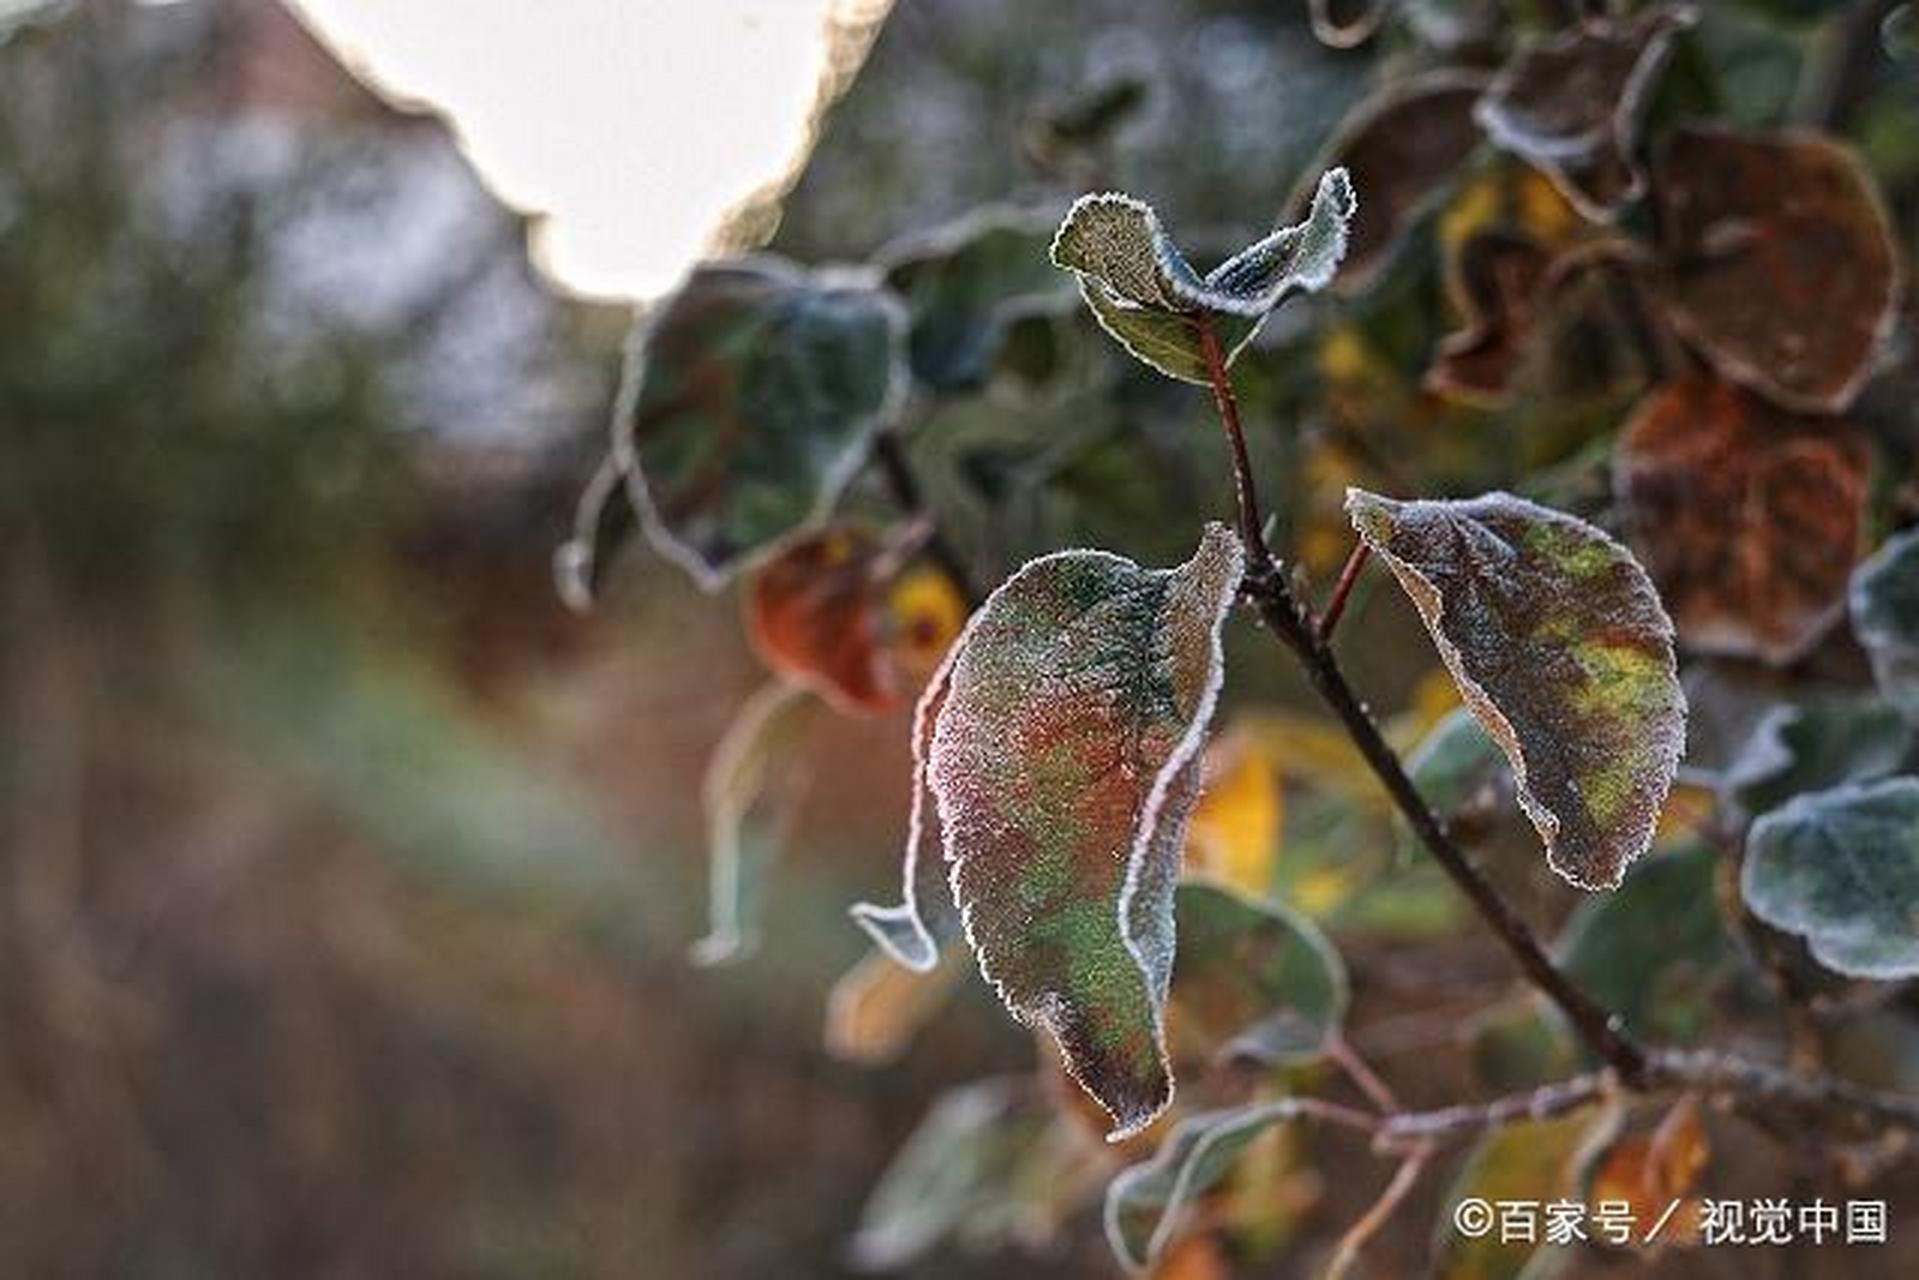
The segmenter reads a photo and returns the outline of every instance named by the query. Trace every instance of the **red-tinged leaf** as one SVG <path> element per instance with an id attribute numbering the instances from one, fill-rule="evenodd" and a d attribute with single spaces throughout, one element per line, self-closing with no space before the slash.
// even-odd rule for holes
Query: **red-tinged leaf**
<path id="1" fill-rule="evenodd" d="M 860 527 L 834 527 L 806 537 L 788 547 L 753 576 L 744 597 L 747 636 L 760 656 L 774 671 L 821 694 L 838 707 L 849 711 L 878 712 L 894 706 L 901 696 L 898 677 L 881 642 L 877 600 L 883 545 L 877 535 Z"/>
<path id="2" fill-rule="evenodd" d="M 1633 159 L 1639 117 L 1649 85 L 1667 56 L 1673 35 L 1693 22 L 1691 10 L 1677 6 L 1656 6 L 1626 20 L 1591 19 L 1565 32 L 1527 40 L 1500 73 L 1478 106 L 1477 117 L 1492 141 L 1544 170 L 1585 217 L 1609 222 L 1623 203 L 1639 196 L 1645 182 Z"/>
<path id="3" fill-rule="evenodd" d="M 1844 611 L 1850 570 L 1859 559 L 1868 491 L 1868 452 L 1861 434 L 1845 420 L 1799 417 L 1711 376 L 1698 375 L 1665 384 L 1644 400 L 1617 443 L 1614 486 L 1626 510 L 1632 544 L 1641 552 L 1673 615 L 1683 644 L 1698 652 L 1757 657 L 1774 664 L 1789 663 L 1805 653 Z"/>
<path id="4" fill-rule="evenodd" d="M 1221 676 L 1220 629 L 1239 582 L 1243 553 L 1232 532 L 1213 524 L 1190 561 L 1174 570 L 1149 570 L 1109 553 L 1072 550 L 1041 558 L 1024 567 L 989 597 L 955 645 L 926 770 L 937 803 L 953 894 L 980 967 L 1015 1017 L 1052 1033 L 1074 1078 L 1115 1118 L 1115 1141 L 1147 1126 L 1172 1098 L 1162 1016 L 1174 957 L 1174 893 L 1186 824 L 1199 791 L 1201 748 Z"/>
<path id="5" fill-rule="evenodd" d="M 636 334 L 615 421 L 614 453 L 653 544 L 711 590 L 823 521 L 863 460 L 874 433 L 894 414 L 903 394 L 905 312 L 896 298 L 859 277 L 801 270 L 772 257 L 703 264 L 645 319 Z"/>
<path id="6" fill-rule="evenodd" d="M 1630 1243 L 1639 1247 L 1697 1244 L 1701 1225 L 1701 1204 L 1691 1196 L 1710 1158 L 1710 1144 L 1696 1097 L 1688 1094 L 1676 1102 L 1651 1133 L 1625 1135 L 1613 1143 L 1597 1161 L 1582 1197 L 1587 1205 L 1624 1204 L 1635 1229 Z"/>
<path id="7" fill-rule="evenodd" d="M 1482 139 L 1472 111 L 1487 82 L 1482 73 L 1447 69 L 1402 82 L 1361 104 L 1340 128 L 1319 168 L 1345 167 L 1355 190 L 1365 193 L 1349 225 L 1346 256 L 1332 288 L 1346 294 L 1366 288 L 1391 259 L 1409 226 L 1443 191 Z M 1303 212 L 1314 193 L 1310 186 L 1296 193 L 1291 206 Z"/>
<path id="8" fill-rule="evenodd" d="M 1347 493 L 1354 528 L 1386 563 L 1416 605 L 1468 707 L 1512 762 L 1519 802 L 1545 841 L 1548 863 L 1566 880 L 1584 889 L 1612 888 L 1651 840 L 1684 744 L 1685 700 L 1677 680 L 1670 622 L 1647 576 L 1627 550 L 1604 533 L 1572 516 L 1499 492 L 1466 501 L 1394 501 L 1354 489 Z"/>
<path id="9" fill-rule="evenodd" d="M 1898 265 L 1889 220 L 1870 176 L 1854 154 L 1835 142 L 1808 135 L 1750 135 L 1719 128 L 1688 127 L 1670 136 L 1655 165 L 1655 197 L 1667 270 L 1665 288 L 1672 323 L 1722 375 L 1794 410 L 1831 413 L 1848 408 L 1869 375 L 1897 317 Z"/>

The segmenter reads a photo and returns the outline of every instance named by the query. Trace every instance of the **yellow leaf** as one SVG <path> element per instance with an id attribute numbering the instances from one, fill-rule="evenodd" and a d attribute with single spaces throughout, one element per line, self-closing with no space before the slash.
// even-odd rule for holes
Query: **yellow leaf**
<path id="1" fill-rule="evenodd" d="M 901 669 L 920 684 L 931 675 L 963 627 L 968 613 L 963 595 L 947 575 L 933 566 L 921 565 L 907 569 L 890 586 L 886 599 L 888 649 Z"/>
<path id="2" fill-rule="evenodd" d="M 944 1004 L 962 967 L 955 959 L 961 952 L 949 947 L 938 965 L 925 973 L 910 970 L 879 951 L 872 952 L 837 981 L 829 995 L 825 1027 L 825 1044 L 829 1054 L 846 1061 L 874 1066 L 896 1059 L 920 1027 Z"/>
<path id="3" fill-rule="evenodd" d="M 1270 890 L 1284 819 L 1283 797 L 1271 744 L 1236 730 L 1220 736 L 1208 749 L 1205 764 L 1206 788 L 1190 822 L 1186 842 L 1186 866 L 1191 870 L 1202 872 L 1258 898 Z"/>
<path id="4" fill-rule="evenodd" d="M 1701 1203 L 1690 1195 L 1710 1158 L 1709 1142 L 1696 1099 L 1690 1094 L 1680 1099 L 1649 1135 L 1628 1135 L 1612 1145 L 1594 1173 L 1587 1194 L 1588 1203 L 1624 1202 L 1631 1207 L 1635 1243 L 1644 1243 L 1645 1237 L 1661 1220 L 1655 1244 L 1691 1245 L 1698 1242 L 1702 1215 Z M 1676 1201 L 1679 1207 L 1667 1214 Z"/>

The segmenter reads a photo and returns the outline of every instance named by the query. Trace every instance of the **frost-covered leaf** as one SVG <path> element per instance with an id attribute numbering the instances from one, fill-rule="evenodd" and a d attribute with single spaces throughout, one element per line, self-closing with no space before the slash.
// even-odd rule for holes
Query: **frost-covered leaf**
<path id="1" fill-rule="evenodd" d="M 1207 875 L 1253 896 L 1263 895 L 1271 887 L 1284 818 L 1284 794 L 1280 784 L 1275 746 L 1260 736 L 1237 728 L 1217 737 L 1208 747 L 1204 759 L 1204 791 L 1188 825 L 1185 859 L 1186 872 Z"/>
<path id="2" fill-rule="evenodd" d="M 945 1242 L 982 1250 L 1019 1243 L 1044 1245 L 1093 1189 L 1098 1171 L 1079 1142 L 1060 1125 L 1028 1077 L 979 1081 L 942 1095 L 897 1154 L 868 1197 L 849 1248 L 850 1260 L 861 1271 L 897 1271 Z"/>
<path id="3" fill-rule="evenodd" d="M 864 459 L 873 434 L 895 413 L 906 382 L 901 354 L 906 321 L 898 300 L 859 277 L 803 272 L 779 259 L 751 258 L 702 265 L 637 328 L 614 423 L 614 449 L 652 543 L 710 590 L 822 520 Z"/>
<path id="4" fill-rule="evenodd" d="M 1468 841 L 1481 829 L 1485 812 L 1496 797 L 1498 778 L 1509 771 L 1506 758 L 1469 708 L 1457 707 L 1443 718 L 1407 757 L 1406 770 L 1426 804 L 1444 821 L 1455 837 Z M 1396 827 L 1401 848 L 1414 849 L 1419 843 L 1408 825 L 1398 818 Z"/>
<path id="5" fill-rule="evenodd" d="M 1741 883 L 1746 902 L 1759 918 L 1780 929 L 1805 936 L 1814 957 L 1832 970 L 1855 977 L 1897 979 L 1919 976 L 1919 778 L 1899 777 L 1868 784 L 1852 784 L 1797 797 L 1755 822 L 1748 835 Z"/>
<path id="6" fill-rule="evenodd" d="M 1486 84 L 1485 76 L 1472 71 L 1442 70 L 1397 83 L 1361 104 L 1340 126 L 1322 167 L 1346 169 L 1353 189 L 1366 193 L 1350 220 L 1346 252 L 1334 285 L 1341 293 L 1364 290 L 1392 259 L 1408 228 L 1442 194 L 1482 138 L 1472 110 Z M 1309 189 L 1298 192 L 1291 207 L 1305 211 L 1314 192 Z"/>
<path id="7" fill-rule="evenodd" d="M 1542 1245 L 1543 1230 L 1526 1240 L 1519 1231 L 1500 1231 L 1496 1221 L 1483 1233 L 1473 1237 L 1459 1231 L 1453 1215 L 1466 1199 L 1486 1201 L 1496 1215 L 1507 1201 L 1529 1206 L 1574 1195 L 1581 1169 L 1593 1152 L 1617 1130 L 1617 1110 L 1606 1104 L 1594 1104 L 1561 1117 L 1515 1122 L 1490 1130 L 1471 1151 L 1455 1181 L 1441 1199 L 1434 1234 L 1434 1276 L 1441 1280 L 1515 1280 L 1552 1274 L 1534 1266 L 1551 1263 L 1542 1254 L 1565 1256 L 1565 1248 Z"/>
<path id="8" fill-rule="evenodd" d="M 1612 888 L 1650 842 L 1684 745 L 1685 702 L 1675 672 L 1671 625 L 1645 574 L 1627 551 L 1604 533 L 1571 516 L 1500 492 L 1465 501 L 1395 501 L 1351 488 L 1346 503 L 1355 528 L 1393 572 L 1418 609 L 1464 699 L 1513 764 L 1519 802 L 1544 839 L 1549 864 L 1580 888 Z"/>
<path id="9" fill-rule="evenodd" d="M 1071 306 L 1073 292 L 1069 282 L 1049 265 L 1047 251 L 1053 229 L 1050 217 L 1008 208 L 988 208 L 956 222 L 887 247 L 878 256 L 888 284 L 905 299 L 910 317 L 908 348 L 910 366 L 917 380 L 938 391 L 960 391 L 984 385 L 992 376 L 1012 320 L 1041 306 Z"/>
<path id="10" fill-rule="evenodd" d="M 1369 39 L 1378 29 L 1390 0 L 1311 0 L 1309 14 L 1315 36 L 1330 47 L 1341 49 L 1355 48 Z"/>
<path id="11" fill-rule="evenodd" d="M 1913 733 L 1894 707 L 1877 698 L 1833 696 L 1775 708 L 1762 719 L 1744 748 L 1725 771 L 1724 788 L 1746 813 L 1754 816 L 1770 811 L 1796 795 L 1849 782 L 1870 781 L 1896 772 L 1912 748 Z"/>
<path id="12" fill-rule="evenodd" d="M 1490 228 L 1468 237 L 1461 245 L 1448 281 L 1463 325 L 1440 340 L 1424 379 L 1427 389 L 1464 403 L 1492 406 L 1505 403 L 1523 353 L 1523 342 L 1533 326 L 1534 309 L 1551 262 L 1547 251 L 1527 235 Z"/>
<path id="13" fill-rule="evenodd" d="M 692 955 L 697 964 L 722 964 L 744 959 L 757 947 L 765 870 L 781 851 L 797 809 L 812 779 L 812 762 L 806 746 L 818 710 L 814 701 L 794 686 L 776 682 L 761 689 L 745 703 L 722 738 L 709 763 L 702 787 L 710 858 L 710 921 L 708 934 L 694 945 Z"/>
<path id="14" fill-rule="evenodd" d="M 1074 272 L 1094 316 L 1132 355 L 1173 378 L 1206 385 L 1209 378 L 1194 317 L 1217 316 L 1220 344 L 1229 363 L 1254 335 L 1268 314 L 1292 295 L 1322 290 L 1331 280 L 1345 252 L 1347 231 L 1358 204 L 1347 172 L 1335 168 L 1321 177 L 1305 221 L 1281 228 L 1238 253 L 1203 277 L 1191 267 L 1148 204 L 1117 192 L 1084 196 L 1075 203 L 1055 235 L 1050 256 L 1055 266 Z"/>
<path id="15" fill-rule="evenodd" d="M 573 535 L 555 551 L 553 566 L 556 589 L 563 602 L 578 613 L 590 610 L 600 594 L 611 559 L 638 527 L 638 517 L 625 491 L 621 467 L 611 455 L 598 468 L 578 501 Z"/>
<path id="16" fill-rule="evenodd" d="M 911 744 L 913 767 L 908 829 L 902 862 L 902 903 L 889 907 L 863 901 L 850 909 L 850 915 L 884 953 L 912 971 L 929 972 L 939 963 L 939 948 L 960 934 L 959 912 L 955 906 L 941 848 L 940 823 L 928 777 L 928 766 L 935 728 L 948 695 L 953 664 L 960 650 L 956 641 L 926 685 L 915 708 Z"/>
<path id="17" fill-rule="evenodd" d="M 1665 290 L 1672 323 L 1721 374 L 1788 408 L 1815 413 L 1838 412 L 1848 407 L 1869 375 L 1896 319 L 1899 271 L 1889 221 L 1869 173 L 1850 150 L 1813 135 L 1756 135 L 1697 125 L 1674 131 L 1656 160 L 1654 192 L 1666 271 Z"/>
<path id="18" fill-rule="evenodd" d="M 864 1065 L 881 1065 L 897 1058 L 917 1031 L 944 1006 L 962 969 L 951 952 L 931 971 L 921 972 L 905 967 L 884 951 L 875 949 L 842 976 L 829 993 L 824 1034 L 825 1047 L 835 1058 Z"/>
<path id="19" fill-rule="evenodd" d="M 1790 663 L 1811 648 L 1843 611 L 1848 577 L 1858 557 L 1868 491 L 1869 456 L 1863 436 L 1845 420 L 1797 416 L 1707 374 L 1665 383 L 1642 402 L 1615 447 L 1615 483 L 1633 544 L 1642 553 L 1687 647 L 1699 652 L 1758 657 L 1776 665 Z"/>
<path id="20" fill-rule="evenodd" d="M 1622 21 L 1596 17 L 1560 33 L 1527 39 L 1503 68 L 1479 104 L 1477 118 L 1493 142 L 1548 173 L 1570 201 L 1589 219 L 1610 222 L 1621 204 L 1638 196 L 1645 184 L 1634 158 L 1639 119 L 1647 90 L 1668 55 L 1673 35 L 1693 22 L 1691 10 L 1677 6 L 1654 6 Z"/>
<path id="21" fill-rule="evenodd" d="M 874 532 L 859 526 L 837 526 L 797 539 L 752 575 L 743 598 L 747 636 L 760 657 L 773 671 L 824 696 L 838 708 L 859 713 L 891 709 L 902 697 L 901 682 L 884 642 L 881 600 L 884 544 Z"/>
<path id="22" fill-rule="evenodd" d="M 1702 843 L 1692 843 L 1651 853 L 1635 865 L 1615 893 L 1585 902 L 1568 922 L 1554 946 L 1555 957 L 1563 969 L 1601 1005 L 1618 1013 L 1631 1033 L 1667 1042 L 1695 1043 L 1706 1035 L 1713 997 L 1734 967 L 1736 956 L 1718 908 L 1715 885 L 1719 857 L 1715 849 Z"/>
<path id="23" fill-rule="evenodd" d="M 1298 1115 L 1297 1099 L 1280 1098 L 1236 1108 L 1195 1114 L 1181 1121 L 1164 1140 L 1151 1159 L 1123 1170 L 1107 1188 L 1104 1217 L 1106 1236 L 1117 1257 L 1131 1270 L 1140 1271 L 1152 1265 L 1174 1238 L 1195 1201 L 1224 1180 L 1235 1161 L 1267 1130 Z"/>
<path id="24" fill-rule="evenodd" d="M 937 804 L 953 893 L 982 972 L 1018 1019 L 1048 1030 L 1059 1043 L 1070 1074 L 1115 1117 L 1114 1140 L 1143 1129 L 1170 1101 L 1172 1086 L 1164 1042 L 1163 1011 L 1174 955 L 1174 892 L 1186 824 L 1199 791 L 1201 748 L 1221 676 L 1220 627 L 1239 583 L 1243 552 L 1230 530 L 1210 524 L 1193 558 L 1175 570 L 1149 570 L 1103 551 L 1068 551 L 1033 560 L 991 595 L 956 644 L 933 735 L 927 773 Z"/>
<path id="25" fill-rule="evenodd" d="M 1919 723 L 1919 530 L 1910 530 L 1892 538 L 1856 570 L 1851 582 L 1849 598 L 1853 631 L 1870 658 L 1875 678 L 1883 695 L 1909 719 Z"/>
<path id="26" fill-rule="evenodd" d="M 1337 952 L 1313 923 L 1275 902 L 1257 901 L 1213 884 L 1187 881 L 1177 889 L 1178 937 L 1176 971 L 1171 993 L 1174 1057 L 1179 1061 L 1240 1060 L 1281 1066 L 1319 1056 L 1338 1029 L 1347 1003 L 1346 973 Z"/>

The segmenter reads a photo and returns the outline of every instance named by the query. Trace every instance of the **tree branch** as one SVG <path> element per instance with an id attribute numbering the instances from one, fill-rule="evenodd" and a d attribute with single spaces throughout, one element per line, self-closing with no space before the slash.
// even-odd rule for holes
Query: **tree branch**
<path id="1" fill-rule="evenodd" d="M 1278 570 L 1264 537 L 1252 471 L 1229 374 L 1209 316 L 1194 316 L 1220 417 L 1232 451 L 1242 539 L 1246 540 L 1247 568 L 1242 590 L 1270 630 L 1295 652 L 1316 692 L 1342 722 L 1350 738 L 1423 844 L 1495 933 L 1532 983 L 1563 1012 L 1586 1045 L 1631 1087 L 1644 1087 L 1647 1069 L 1646 1051 L 1624 1030 L 1622 1020 L 1596 1003 L 1555 966 L 1524 921 L 1476 869 L 1414 786 L 1399 760 L 1348 683 L 1338 661 Z"/>

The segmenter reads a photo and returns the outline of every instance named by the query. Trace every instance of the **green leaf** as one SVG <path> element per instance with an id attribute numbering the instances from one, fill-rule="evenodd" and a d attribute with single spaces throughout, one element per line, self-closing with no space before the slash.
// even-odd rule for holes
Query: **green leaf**
<path id="1" fill-rule="evenodd" d="M 676 294 L 661 303 L 637 328 L 615 417 L 613 446 L 631 498 L 654 545 L 710 591 L 823 521 L 865 458 L 872 436 L 896 414 L 906 385 L 901 350 L 906 321 L 898 300 L 859 276 L 803 271 L 777 258 L 750 258 L 697 266 Z"/>
<path id="2" fill-rule="evenodd" d="M 1345 252 L 1347 229 L 1358 205 L 1346 170 L 1336 168 L 1322 175 L 1305 221 L 1279 230 L 1243 250 L 1203 277 L 1195 271 L 1162 228 L 1155 210 L 1143 202 L 1118 192 L 1084 196 L 1073 205 L 1052 243 L 1052 263 L 1077 275 L 1083 295 L 1101 325 L 1133 355 L 1172 378 L 1203 384 L 1210 382 L 1194 317 L 1218 316 L 1220 343 L 1229 364 L 1252 338 L 1269 313 L 1294 294 L 1316 292 L 1329 284 Z"/>
<path id="3" fill-rule="evenodd" d="M 988 1079 L 943 1094 L 892 1161 L 869 1196 L 850 1246 L 851 1261 L 861 1271 L 897 1271 L 950 1239 L 977 1249 L 1049 1236 L 1092 1190 L 1094 1169 L 1074 1135 L 1055 1123 L 1054 1113 L 1025 1077 Z"/>
<path id="4" fill-rule="evenodd" d="M 782 850 L 797 809 L 811 781 L 811 759 L 805 747 L 818 710 L 816 701 L 796 686 L 773 681 L 747 700 L 721 739 L 709 763 L 702 790 L 708 834 L 710 867 L 710 932 L 691 949 L 694 962 L 705 965 L 732 963 L 747 957 L 757 948 L 764 872 Z"/>
<path id="5" fill-rule="evenodd" d="M 1854 633 L 1870 658 L 1875 678 L 1884 696 L 1910 720 L 1919 723 L 1919 530 L 1909 530 L 1892 538 L 1854 572 L 1849 593 L 1849 606 Z"/>
<path id="6" fill-rule="evenodd" d="M 1143 1271 L 1151 1265 L 1173 1239 L 1194 1201 L 1219 1184 L 1237 1160 L 1263 1132 L 1298 1115 L 1299 1099 L 1280 1098 L 1239 1107 L 1195 1114 L 1179 1122 L 1150 1159 L 1121 1171 L 1108 1187 L 1103 1218 L 1108 1242 L 1122 1263 L 1131 1270 Z"/>
<path id="7" fill-rule="evenodd" d="M 956 222 L 887 247 L 877 255 L 888 284 L 905 299 L 910 319 L 908 350 L 911 371 L 922 384 L 939 391 L 961 391 L 984 385 L 992 376 L 1013 322 L 1040 309 L 1071 306 L 1072 288 L 1049 264 L 1046 255 L 1053 224 L 1045 215 L 998 207 L 980 210 Z"/>
<path id="8" fill-rule="evenodd" d="M 1473 1149 L 1440 1205 L 1434 1236 L 1435 1276 L 1440 1280 L 1535 1280 L 1553 1274 L 1568 1257 L 1567 1247 L 1542 1245 L 1543 1228 L 1535 1233 L 1535 1242 L 1503 1237 L 1496 1223 L 1485 1233 L 1472 1237 L 1460 1231 L 1454 1217 L 1462 1201 L 1485 1201 L 1496 1213 L 1503 1202 L 1522 1202 L 1534 1206 L 1575 1194 L 1579 1170 L 1618 1129 L 1618 1109 L 1598 1103 L 1559 1117 L 1515 1122 L 1491 1130 Z"/>
<path id="9" fill-rule="evenodd" d="M 1549 865 L 1582 889 L 1612 888 L 1650 842 L 1684 745 L 1685 701 L 1676 676 L 1671 624 L 1643 570 L 1624 547 L 1596 528 L 1563 513 L 1500 492 L 1465 501 L 1396 501 L 1349 488 L 1346 508 L 1359 535 L 1379 554 L 1415 603 L 1466 703 L 1513 764 L 1519 802 L 1544 839 Z"/>
<path id="10" fill-rule="evenodd" d="M 1200 784 L 1200 751 L 1223 671 L 1219 629 L 1239 583 L 1243 552 L 1230 530 L 1209 524 L 1193 558 L 1175 570 L 1148 570 L 1108 552 L 1067 551 L 1034 560 L 1006 581 L 975 614 L 953 650 L 924 768 L 939 815 L 952 894 L 980 968 L 1017 1019 L 1047 1029 L 1058 1042 L 1068 1071 L 1115 1119 L 1114 1141 L 1139 1131 L 1167 1105 L 1173 1093 L 1162 1019 L 1175 949 L 1174 893 L 1184 833 Z M 913 900 L 884 918 L 931 953 L 932 936 L 918 916 L 918 889 L 908 889 Z"/>
<path id="11" fill-rule="evenodd" d="M 1868 784 L 1852 784 L 1798 797 L 1756 821 L 1748 834 L 1741 886 L 1746 901 L 1759 918 L 1785 931 L 1804 936 L 1816 960 L 1839 973 L 1865 978 L 1898 979 L 1919 976 L 1919 778 L 1899 777 Z"/>
<path id="12" fill-rule="evenodd" d="M 1427 805 L 1452 829 L 1455 836 L 1463 838 L 1462 819 L 1491 799 L 1499 778 L 1507 771 L 1506 758 L 1469 708 L 1457 707 L 1437 722 L 1406 760 L 1407 773 Z M 1419 848 L 1419 841 L 1403 818 L 1396 815 L 1395 824 L 1402 853 Z"/>
<path id="13" fill-rule="evenodd" d="M 1343 1019 L 1348 997 L 1346 970 L 1336 951 L 1314 924 L 1279 904 L 1249 899 L 1221 886 L 1191 880 L 1178 886 L 1176 901 L 1178 928 L 1177 957 L 1171 995 L 1174 1040 L 1177 1057 L 1250 1061 L 1265 1065 L 1286 1065 L 1320 1056 Z"/>
<path id="14" fill-rule="evenodd" d="M 1897 709 L 1874 697 L 1828 697 L 1776 708 L 1766 714 L 1724 776 L 1725 789 L 1748 815 L 1760 815 L 1777 807 L 1795 795 L 1829 788 L 1842 783 L 1870 781 L 1896 772 L 1912 746 L 1912 733 Z"/>
<path id="15" fill-rule="evenodd" d="M 1541 169 L 1583 215 L 1596 221 L 1611 221 L 1621 204 L 1640 195 L 1645 181 L 1633 158 L 1640 111 L 1648 88 L 1669 51 L 1673 34 L 1693 24 L 1691 11 L 1677 6 L 1654 6 L 1625 21 L 1593 18 L 1554 35 L 1532 37 L 1523 42 L 1480 101 L 1476 115 L 1491 141 Z"/>
<path id="16" fill-rule="evenodd" d="M 1631 1033 L 1663 1041 L 1693 1043 L 1707 1033 L 1712 998 L 1737 959 L 1718 907 L 1715 885 L 1718 852 L 1701 842 L 1653 853 L 1635 865 L 1615 893 L 1586 902 L 1567 924 L 1554 947 L 1560 966 L 1601 1005 L 1620 1014 Z"/>

